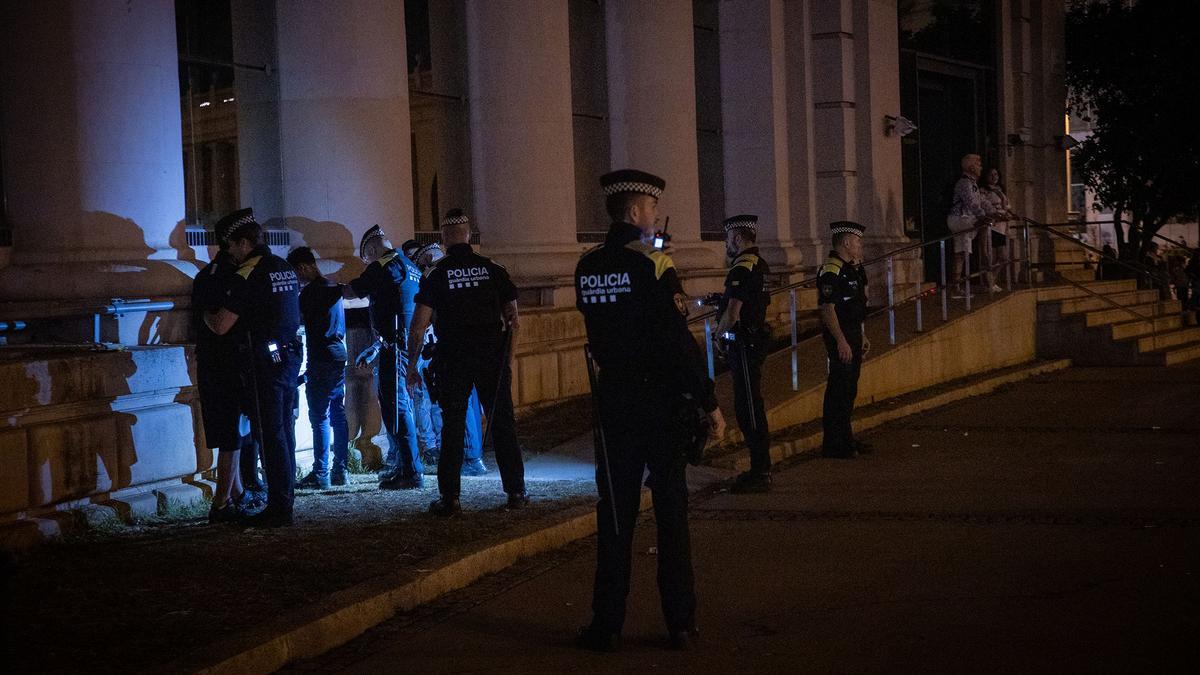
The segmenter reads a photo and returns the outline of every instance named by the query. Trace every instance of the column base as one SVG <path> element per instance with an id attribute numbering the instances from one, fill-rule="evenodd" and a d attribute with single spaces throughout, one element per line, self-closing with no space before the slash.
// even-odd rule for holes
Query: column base
<path id="1" fill-rule="evenodd" d="M 91 261 L 15 264 L 0 270 L 0 302 L 12 302 L 58 300 L 85 300 L 121 298 L 135 298 L 190 295 L 193 279 L 203 263 L 178 260 L 143 260 Z"/>

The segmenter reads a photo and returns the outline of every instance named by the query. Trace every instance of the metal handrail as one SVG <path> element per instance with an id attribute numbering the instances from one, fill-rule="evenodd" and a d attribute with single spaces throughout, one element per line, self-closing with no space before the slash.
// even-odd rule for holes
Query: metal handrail
<path id="1" fill-rule="evenodd" d="M 172 301 L 156 301 L 148 299 L 132 299 L 114 298 L 109 303 L 100 305 L 91 305 L 62 309 L 40 313 L 31 313 L 22 320 L 5 320 L 0 323 L 0 332 L 11 330 L 24 330 L 31 319 L 41 319 L 92 316 L 93 332 L 93 343 L 101 344 L 101 316 L 118 316 L 135 312 L 157 312 L 176 310 L 176 303 Z"/>
<path id="2" fill-rule="evenodd" d="M 863 268 L 882 262 L 887 265 L 886 282 L 888 304 L 868 316 L 872 316 L 881 311 L 888 311 L 889 344 L 896 344 L 895 312 L 897 308 L 914 301 L 916 309 L 916 331 L 923 332 L 923 299 L 940 291 L 942 322 L 949 321 L 949 303 L 946 264 L 946 242 L 966 234 L 990 230 L 996 223 L 981 218 L 975 226 L 928 241 L 904 246 L 862 263 Z M 922 289 L 908 297 L 897 301 L 895 297 L 894 262 L 895 257 L 935 244 L 939 247 L 940 265 L 939 282 L 930 288 Z M 792 390 L 797 392 L 799 386 L 798 365 L 798 349 L 799 339 L 797 321 L 797 289 L 816 283 L 820 274 L 768 291 L 768 296 L 774 296 L 785 292 L 789 294 L 790 346 Z M 972 311 L 970 285 L 972 277 L 987 275 L 988 294 L 994 293 L 994 276 L 996 268 L 1005 267 L 1006 289 L 1012 291 L 1014 265 L 1029 257 L 1029 243 L 1026 231 L 1023 259 L 1010 255 L 1005 262 L 988 265 L 987 270 L 964 276 L 966 308 L 968 312 Z M 688 320 L 689 324 L 704 323 L 707 368 L 710 379 L 715 375 L 715 362 L 712 321 L 717 311 L 710 310 Z"/>
<path id="3" fill-rule="evenodd" d="M 1022 221 L 1027 225 L 1036 229 L 1041 229 L 1055 236 L 1070 242 L 1079 247 L 1095 254 L 1105 260 L 1111 260 L 1124 267 L 1133 271 L 1164 283 L 1169 283 L 1169 278 L 1158 275 L 1152 270 L 1144 265 L 1107 254 L 1103 251 L 1072 237 L 1055 230 L 1053 226 L 1043 224 L 1023 216 Z"/>

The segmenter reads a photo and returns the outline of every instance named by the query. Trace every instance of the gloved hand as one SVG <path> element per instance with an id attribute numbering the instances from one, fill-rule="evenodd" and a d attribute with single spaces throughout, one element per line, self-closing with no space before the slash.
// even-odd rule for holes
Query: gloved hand
<path id="1" fill-rule="evenodd" d="M 380 347 L 380 342 L 374 342 L 361 352 L 355 359 L 355 366 L 359 368 L 366 368 L 370 366 L 379 355 Z"/>

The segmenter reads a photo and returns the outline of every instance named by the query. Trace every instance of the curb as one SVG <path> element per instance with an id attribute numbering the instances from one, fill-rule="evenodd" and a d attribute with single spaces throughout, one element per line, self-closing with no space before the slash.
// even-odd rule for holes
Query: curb
<path id="1" fill-rule="evenodd" d="M 1033 365 L 1018 371 L 989 378 L 892 409 L 873 412 L 853 421 L 852 427 L 855 432 L 865 431 L 895 420 L 972 397 L 991 393 L 1001 386 L 1047 373 L 1065 369 L 1071 365 L 1071 359 L 1061 359 Z M 778 462 L 794 456 L 811 453 L 821 447 L 823 432 L 817 431 L 804 436 L 771 445 L 770 452 L 772 462 Z M 722 457 L 713 462 L 712 466 L 746 472 L 750 467 L 750 458 L 743 453 L 733 456 Z"/>
<path id="2" fill-rule="evenodd" d="M 485 576 L 503 570 L 521 559 L 557 549 L 596 532 L 594 507 L 574 507 L 563 520 L 460 557 L 453 550 L 429 562 L 435 569 L 402 583 L 390 576 L 365 582 L 336 593 L 325 600 L 257 630 L 251 635 L 225 640 L 203 649 L 203 653 L 171 662 L 158 671 L 214 674 L 271 673 L 295 661 L 317 656 L 348 642 L 397 613 L 407 611 L 447 593 L 467 586 Z M 651 506 L 650 491 L 643 489 L 640 509 L 645 510 Z"/>

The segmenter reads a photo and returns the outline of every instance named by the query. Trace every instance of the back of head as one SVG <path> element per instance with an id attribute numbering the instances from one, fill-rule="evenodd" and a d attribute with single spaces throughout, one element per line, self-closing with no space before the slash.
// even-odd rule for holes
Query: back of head
<path id="1" fill-rule="evenodd" d="M 316 259 L 314 254 L 309 247 L 302 246 L 292 250 L 287 257 L 287 262 L 295 267 L 301 264 L 316 264 Z"/>
<path id="2" fill-rule="evenodd" d="M 443 240 L 447 246 L 451 246 L 469 242 L 471 226 L 469 218 L 461 208 L 455 208 L 447 211 L 441 222 L 441 230 Z"/>

